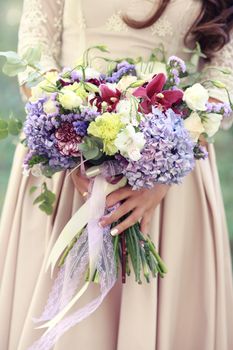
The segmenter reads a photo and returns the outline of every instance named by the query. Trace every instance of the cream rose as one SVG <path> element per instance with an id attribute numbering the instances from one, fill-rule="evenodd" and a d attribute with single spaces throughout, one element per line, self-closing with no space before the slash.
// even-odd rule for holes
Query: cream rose
<path id="1" fill-rule="evenodd" d="M 186 119 L 184 121 L 185 128 L 188 130 L 191 136 L 194 141 L 197 141 L 200 135 L 204 132 L 205 132 L 205 129 L 202 123 L 200 116 L 196 112 L 192 112 L 190 116 Z"/>
<path id="2" fill-rule="evenodd" d="M 62 106 L 66 109 L 71 110 L 78 107 L 82 104 L 82 100 L 74 91 L 66 89 L 66 90 L 63 91 L 63 93 L 59 94 L 59 100 Z"/>
<path id="3" fill-rule="evenodd" d="M 206 109 L 206 102 L 207 104 L 209 98 L 209 94 L 207 90 L 199 83 L 197 83 L 195 84 L 189 88 L 186 89 L 184 93 L 183 99 L 186 103 L 189 108 L 194 111 L 198 110 L 201 111 L 205 111 Z"/>
<path id="4" fill-rule="evenodd" d="M 203 124 L 206 134 L 210 137 L 214 136 L 219 129 L 221 124 L 222 116 L 222 115 L 214 113 L 209 113 L 204 116 L 204 119 L 205 117 Z"/>
<path id="5" fill-rule="evenodd" d="M 49 115 L 49 114 L 53 114 L 57 112 L 58 111 L 58 107 L 55 101 L 49 99 L 49 100 L 44 103 L 43 105 L 43 109 L 45 113 Z"/>

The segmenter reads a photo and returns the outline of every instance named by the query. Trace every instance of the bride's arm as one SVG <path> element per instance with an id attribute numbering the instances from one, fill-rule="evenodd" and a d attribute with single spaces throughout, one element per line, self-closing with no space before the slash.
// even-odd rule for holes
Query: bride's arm
<path id="1" fill-rule="evenodd" d="M 63 14 L 64 0 L 24 0 L 23 9 L 19 30 L 18 41 L 18 52 L 22 55 L 28 48 L 40 46 L 42 54 L 41 65 L 43 70 L 47 71 L 59 69 L 59 64 L 61 49 L 62 25 Z M 19 74 L 19 82 L 24 92 L 27 96 L 30 95 L 30 90 L 25 87 L 25 82 L 28 72 Z"/>
<path id="2" fill-rule="evenodd" d="M 212 60 L 205 67 L 206 71 L 205 76 L 208 79 L 218 80 L 225 84 L 229 92 L 232 102 L 233 100 L 233 29 L 231 35 L 230 42 L 224 46 L 221 50 L 217 52 Z M 228 96 L 226 90 L 213 87 L 209 89 L 211 98 L 220 101 L 224 102 L 228 102 Z M 229 70 L 232 73 L 226 74 L 221 73 L 221 69 Z M 213 69 L 208 69 L 208 67 L 215 67 L 219 70 Z M 230 125 L 232 123 L 229 123 L 229 127 Z"/>

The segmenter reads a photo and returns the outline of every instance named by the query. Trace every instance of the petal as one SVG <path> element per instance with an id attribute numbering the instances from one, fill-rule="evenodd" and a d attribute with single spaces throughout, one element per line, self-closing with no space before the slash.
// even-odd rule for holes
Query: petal
<path id="1" fill-rule="evenodd" d="M 166 82 L 166 76 L 162 73 L 158 73 L 147 86 L 146 89 L 148 97 L 151 98 L 153 95 L 158 93 L 161 92 Z"/>
<path id="2" fill-rule="evenodd" d="M 183 91 L 179 90 L 175 90 L 171 91 L 167 90 L 166 91 L 162 91 L 162 93 L 164 96 L 163 100 L 162 98 L 161 100 L 161 104 L 165 105 L 169 105 L 170 106 L 176 103 L 177 103 L 182 100 L 183 96 Z"/>
<path id="3" fill-rule="evenodd" d="M 133 94 L 135 97 L 147 97 L 147 92 L 145 87 L 140 87 L 136 89 Z"/>

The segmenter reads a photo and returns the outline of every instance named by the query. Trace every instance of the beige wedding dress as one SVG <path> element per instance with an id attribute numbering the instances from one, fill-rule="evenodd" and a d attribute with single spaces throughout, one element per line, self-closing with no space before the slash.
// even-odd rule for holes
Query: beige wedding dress
<path id="1" fill-rule="evenodd" d="M 214 150 L 210 147 L 208 160 L 197 162 L 195 170 L 185 179 L 182 185 L 171 187 L 165 199 L 155 211 L 150 232 L 170 271 L 165 278 L 155 280 L 150 284 L 137 285 L 132 276 L 124 286 L 119 281 L 96 312 L 66 333 L 55 345 L 54 350 L 233 350 L 233 300 L 229 246 Z M 149 28 L 141 30 L 130 29 L 121 19 L 121 15 L 125 13 L 136 19 L 146 18 L 153 6 L 154 0 L 25 0 L 19 35 L 19 52 L 40 43 L 43 50 L 43 68 L 47 70 L 61 66 L 72 66 L 75 60 L 80 57 L 84 49 L 97 44 L 106 44 L 114 57 L 134 57 L 141 56 L 146 59 L 153 48 L 163 43 L 168 55 L 174 54 L 187 59 L 188 55 L 183 52 L 183 37 L 199 12 L 202 1 L 194 0 L 172 0 L 162 17 Z M 42 330 L 36 330 L 32 318 L 41 314 L 53 282 L 44 271 L 44 264 L 50 250 L 65 224 L 82 203 L 82 199 L 74 188 L 71 179 L 62 174 L 58 174 L 47 184 L 57 195 L 56 209 L 52 217 L 48 217 L 33 205 L 33 195 L 29 195 L 29 188 L 33 185 L 39 185 L 42 180 L 31 176 L 25 178 L 22 174 L 22 164 L 26 151 L 20 144 L 16 151 L 2 218 L 0 242 L 0 269 L 1 283 L 0 306 L 0 350 L 25 350 L 42 334 Z M 211 64 L 221 66 L 233 66 L 233 41 L 218 54 Z M 84 298 L 84 303 L 94 293 L 96 287 L 92 286 Z M 227 78 L 229 86 L 233 90 L 233 76 Z"/>

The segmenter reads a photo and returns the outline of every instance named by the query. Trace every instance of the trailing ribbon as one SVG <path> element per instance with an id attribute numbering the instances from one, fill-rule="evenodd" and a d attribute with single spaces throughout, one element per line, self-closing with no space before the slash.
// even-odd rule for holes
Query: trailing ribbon
<path id="1" fill-rule="evenodd" d="M 117 184 L 109 184 L 101 174 L 95 177 L 91 197 L 77 212 L 66 225 L 54 246 L 49 257 L 46 270 L 51 266 L 51 275 L 53 275 L 54 268 L 59 258 L 64 250 L 78 233 L 82 231 L 87 224 L 86 228 L 70 252 L 63 267 L 60 270 L 56 279 L 43 314 L 36 322 L 48 321 L 38 328 L 49 328 L 37 342 L 33 344 L 30 350 L 49 350 L 61 336 L 65 332 L 71 327 L 75 325 L 95 311 L 116 282 L 116 269 L 113 254 L 113 249 L 112 238 L 110 234 L 110 226 L 104 229 L 99 226 L 99 219 L 105 214 L 105 207 L 106 195 L 126 185 L 126 179 L 122 178 Z M 87 305 L 64 318 L 64 317 L 87 290 L 96 270 L 97 270 L 99 278 L 101 292 L 99 297 L 92 301 Z M 88 266 L 89 268 L 89 277 L 81 289 L 77 291 L 79 285 L 85 275 Z"/>

